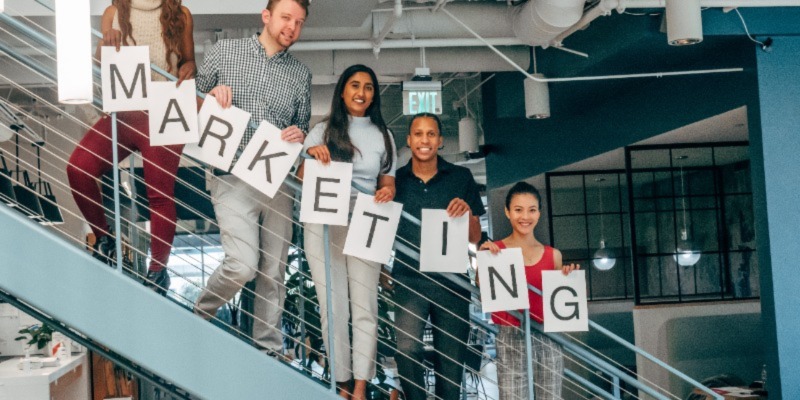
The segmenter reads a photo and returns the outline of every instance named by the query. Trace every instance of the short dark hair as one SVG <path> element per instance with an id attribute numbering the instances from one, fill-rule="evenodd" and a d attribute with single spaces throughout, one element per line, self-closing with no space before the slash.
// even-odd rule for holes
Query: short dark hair
<path id="1" fill-rule="evenodd" d="M 437 124 L 438 129 L 440 137 L 443 133 L 443 129 L 442 124 L 440 118 L 436 114 L 425 112 L 419 113 L 414 115 L 410 121 L 408 127 L 407 134 L 411 134 L 411 128 L 415 120 L 419 118 L 429 118 L 434 119 Z"/>
<path id="2" fill-rule="evenodd" d="M 511 187 L 507 193 L 505 201 L 505 208 L 508 209 L 510 208 L 510 204 L 513 197 L 520 194 L 529 194 L 534 196 L 539 204 L 540 210 L 542 205 L 541 196 L 538 190 L 532 185 L 528 183 L 523 181 L 519 181 Z"/>
<path id="3" fill-rule="evenodd" d="M 310 1 L 308 0 L 292 0 L 299 5 L 305 10 L 306 14 L 308 17 Z M 265 8 L 271 12 L 273 11 L 274 5 L 283 0 L 268 0 L 267 7 Z"/>

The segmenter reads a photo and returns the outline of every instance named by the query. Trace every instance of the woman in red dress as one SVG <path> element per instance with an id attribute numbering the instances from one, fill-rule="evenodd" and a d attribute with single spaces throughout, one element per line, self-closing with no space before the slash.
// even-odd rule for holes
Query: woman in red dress
<path id="1" fill-rule="evenodd" d="M 479 250 L 488 250 L 496 255 L 501 249 L 517 247 L 522 249 L 527 283 L 541 290 L 542 286 L 542 270 L 561 270 L 565 275 L 580 267 L 575 264 L 563 265 L 561 251 L 538 242 L 533 233 L 541 214 L 541 196 L 536 188 L 526 182 L 518 182 L 508 192 L 505 203 L 505 213 L 512 226 L 512 233 L 504 239 L 483 244 Z M 526 339 L 524 330 L 520 329 L 520 321 L 506 312 L 495 312 L 492 316 L 493 321 L 499 328 L 497 339 L 497 365 L 499 396 L 501 400 L 528 398 L 527 366 L 524 348 Z M 563 355 L 560 346 L 538 330 L 532 330 L 530 340 L 532 340 L 535 395 L 536 400 L 551 399 L 561 399 L 561 391 L 563 372 Z M 531 291 L 529 295 L 530 309 L 530 317 L 541 324 L 543 320 L 543 304 L 541 296 Z"/>

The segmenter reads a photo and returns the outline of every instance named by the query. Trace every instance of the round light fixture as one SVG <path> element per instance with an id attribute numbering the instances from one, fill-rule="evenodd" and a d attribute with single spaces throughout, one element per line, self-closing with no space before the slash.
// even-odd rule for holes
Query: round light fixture
<path id="1" fill-rule="evenodd" d="M 595 268 L 601 271 L 607 271 L 611 269 L 615 266 L 616 260 L 614 253 L 610 250 L 606 248 L 604 240 L 600 240 L 600 248 L 594 253 L 593 257 L 592 262 Z"/>

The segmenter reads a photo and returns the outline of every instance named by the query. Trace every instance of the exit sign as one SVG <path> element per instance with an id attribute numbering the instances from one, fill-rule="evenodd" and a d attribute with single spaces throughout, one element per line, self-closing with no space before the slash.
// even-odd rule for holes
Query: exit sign
<path id="1" fill-rule="evenodd" d="M 440 81 L 407 81 L 402 84 L 403 102 L 403 111 L 404 115 L 413 115 L 421 113 L 425 113 L 442 114 L 442 93 Z"/>

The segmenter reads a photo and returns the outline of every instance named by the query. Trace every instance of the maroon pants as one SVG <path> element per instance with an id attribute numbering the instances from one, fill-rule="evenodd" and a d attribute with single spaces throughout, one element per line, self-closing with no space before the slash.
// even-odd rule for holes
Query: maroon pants
<path id="1" fill-rule="evenodd" d="M 176 227 L 176 208 L 174 200 L 174 185 L 183 145 L 161 146 L 151 146 L 149 140 L 149 118 L 146 112 L 118 112 L 118 127 L 119 159 L 123 160 L 133 151 L 137 150 L 141 151 L 144 163 L 144 181 L 146 185 L 151 217 L 151 259 L 150 270 L 161 270 L 167 263 Z M 110 231 L 103 209 L 98 178 L 112 169 L 111 116 L 103 116 L 85 135 L 71 156 L 67 168 L 67 173 L 75 202 L 90 225 L 95 235 L 99 238 Z"/>

